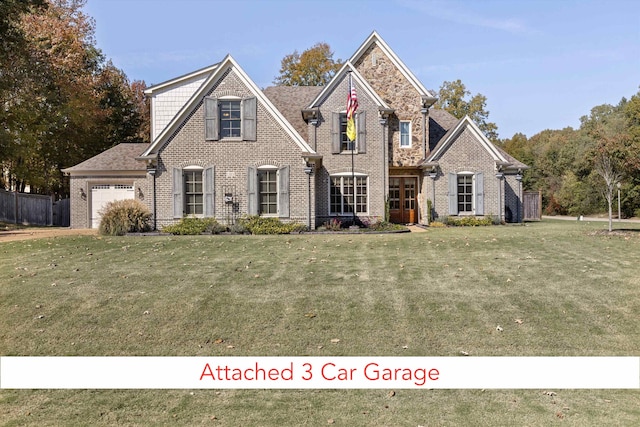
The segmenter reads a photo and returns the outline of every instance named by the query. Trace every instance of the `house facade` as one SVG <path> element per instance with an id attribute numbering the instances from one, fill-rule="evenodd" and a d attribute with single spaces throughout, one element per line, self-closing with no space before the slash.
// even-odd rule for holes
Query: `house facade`
<path id="1" fill-rule="evenodd" d="M 112 199 L 135 198 L 146 204 L 153 213 L 155 226 L 159 229 L 190 215 L 215 218 L 222 223 L 233 224 L 241 215 L 261 215 L 304 223 L 312 229 L 334 218 L 367 223 L 388 217 L 393 223 L 428 223 L 430 205 L 432 218 L 447 216 L 498 216 L 505 221 L 520 222 L 522 217 L 521 173 L 527 167 L 492 144 L 468 117 L 459 120 L 444 111 L 431 108 L 437 98 L 428 91 L 375 31 L 370 35 L 327 85 L 320 87 L 271 87 L 261 91 L 230 55 L 218 63 L 151 87 L 145 93 L 151 100 L 151 144 L 121 144 L 82 163 L 64 170 L 71 178 L 72 228 L 97 227 L 102 206 Z M 351 142 L 346 135 L 346 101 L 350 83 L 357 91 L 356 140 Z"/>

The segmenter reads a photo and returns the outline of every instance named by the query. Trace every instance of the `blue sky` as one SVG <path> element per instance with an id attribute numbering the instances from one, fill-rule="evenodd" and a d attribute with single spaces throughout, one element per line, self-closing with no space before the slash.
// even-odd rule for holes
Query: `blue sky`
<path id="1" fill-rule="evenodd" d="M 144 80 L 149 86 L 218 62 L 229 52 L 259 87 L 269 87 L 279 71 L 281 58 L 295 50 L 301 52 L 319 42 L 327 42 L 334 52 L 334 58 L 348 59 L 374 29 L 381 36 L 427 88 L 437 91 L 443 82 L 460 79 L 473 94 L 480 93 L 486 96 L 489 120 L 497 124 L 500 137 L 507 138 L 520 131 L 529 137 L 545 129 L 578 128 L 580 116 L 587 115 L 592 107 L 606 103 L 614 104 L 637 93 L 640 86 L 640 2 L 635 0 L 512 0 L 459 0 L 455 1 L 411 0 L 354 1 L 346 0 L 88 0 L 84 11 L 95 19 L 97 46 L 132 80 Z"/>

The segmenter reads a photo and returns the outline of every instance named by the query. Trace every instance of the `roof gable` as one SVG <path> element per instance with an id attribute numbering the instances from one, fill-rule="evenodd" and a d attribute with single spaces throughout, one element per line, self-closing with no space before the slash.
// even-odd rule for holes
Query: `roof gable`
<path id="1" fill-rule="evenodd" d="M 457 139 L 460 134 L 467 128 L 489 154 L 496 163 L 506 165 L 511 163 L 504 155 L 502 151 L 497 148 L 484 134 L 468 115 L 463 118 L 445 134 L 425 161 L 428 163 L 433 162 L 440 158 Z"/>
<path id="2" fill-rule="evenodd" d="M 357 70 L 350 61 L 347 61 L 339 71 L 334 76 L 328 84 L 324 86 L 322 90 L 315 98 L 307 108 L 315 108 L 321 105 L 326 99 L 339 85 L 341 81 L 345 78 L 348 73 L 351 73 L 352 79 L 358 91 L 361 90 L 378 105 L 379 108 L 386 109 L 390 109 L 386 102 L 380 97 L 361 74 Z M 346 101 L 346 93 L 345 95 L 345 103 Z"/>
<path id="3" fill-rule="evenodd" d="M 248 76 L 231 55 L 227 55 L 207 78 L 200 87 L 182 107 L 173 119 L 155 139 L 140 157 L 149 157 L 155 155 L 158 149 L 164 145 L 175 132 L 179 129 L 181 125 L 197 108 L 206 93 L 213 88 L 214 85 L 224 78 L 229 70 L 233 70 L 237 76 L 241 81 L 267 110 L 272 115 L 275 120 L 292 139 L 303 152 L 313 153 L 314 151 L 264 94 Z"/>
<path id="4" fill-rule="evenodd" d="M 369 37 L 365 41 L 356 51 L 348 61 L 354 64 L 357 63 L 373 44 L 378 46 L 400 72 L 418 92 L 422 98 L 435 98 L 435 95 L 428 91 L 417 78 L 380 36 L 376 31 L 373 31 Z"/>

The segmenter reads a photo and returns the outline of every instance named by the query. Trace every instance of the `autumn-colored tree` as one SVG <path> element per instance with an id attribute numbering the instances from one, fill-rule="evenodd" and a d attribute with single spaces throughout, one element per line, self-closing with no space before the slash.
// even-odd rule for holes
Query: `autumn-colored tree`
<path id="1" fill-rule="evenodd" d="M 468 97 L 471 93 L 462 82 L 460 79 L 455 81 L 444 81 L 439 90 L 438 100 L 435 105 L 436 108 L 444 109 L 456 117 L 460 119 L 467 115 L 474 121 L 490 140 L 497 141 L 498 137 L 497 128 L 497 124 L 487 121 L 490 112 L 486 110 L 486 104 L 487 98 L 481 94 L 476 94 L 469 98 Z"/>
<path id="2" fill-rule="evenodd" d="M 319 86 L 327 84 L 344 63 L 340 59 L 334 60 L 330 46 L 326 43 L 317 43 L 312 47 L 299 54 L 297 50 L 282 59 L 280 73 L 274 80 L 274 84 L 281 86 Z"/>
<path id="3" fill-rule="evenodd" d="M 9 179 L 7 186 L 22 192 L 28 184 L 31 192 L 62 195 L 68 192 L 68 183 L 62 175 L 61 169 L 78 163 L 120 142 L 143 140 L 138 137 L 142 120 L 132 87 L 123 73 L 108 62 L 95 46 L 93 19 L 82 12 L 86 0 L 46 0 L 46 8 L 29 8 L 19 15 L 19 22 L 12 23 L 22 34 L 24 60 L 15 62 L 12 72 L 20 79 L 20 83 L 6 90 L 2 99 L 6 121 L 1 140 L 2 148 L 0 166 Z"/>

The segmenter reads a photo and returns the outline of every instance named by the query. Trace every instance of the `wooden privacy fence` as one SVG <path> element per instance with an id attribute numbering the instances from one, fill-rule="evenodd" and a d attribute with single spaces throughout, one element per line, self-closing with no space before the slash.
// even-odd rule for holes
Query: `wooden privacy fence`
<path id="1" fill-rule="evenodd" d="M 523 208 L 524 212 L 523 221 L 537 221 L 541 220 L 542 216 L 542 194 L 540 190 L 538 191 L 524 191 L 523 196 Z"/>
<path id="2" fill-rule="evenodd" d="M 22 224 L 48 226 L 69 226 L 70 220 L 70 199 L 65 199 L 55 202 L 52 196 L 13 192 L 0 190 L 0 220 L 7 222 L 18 224 Z"/>

